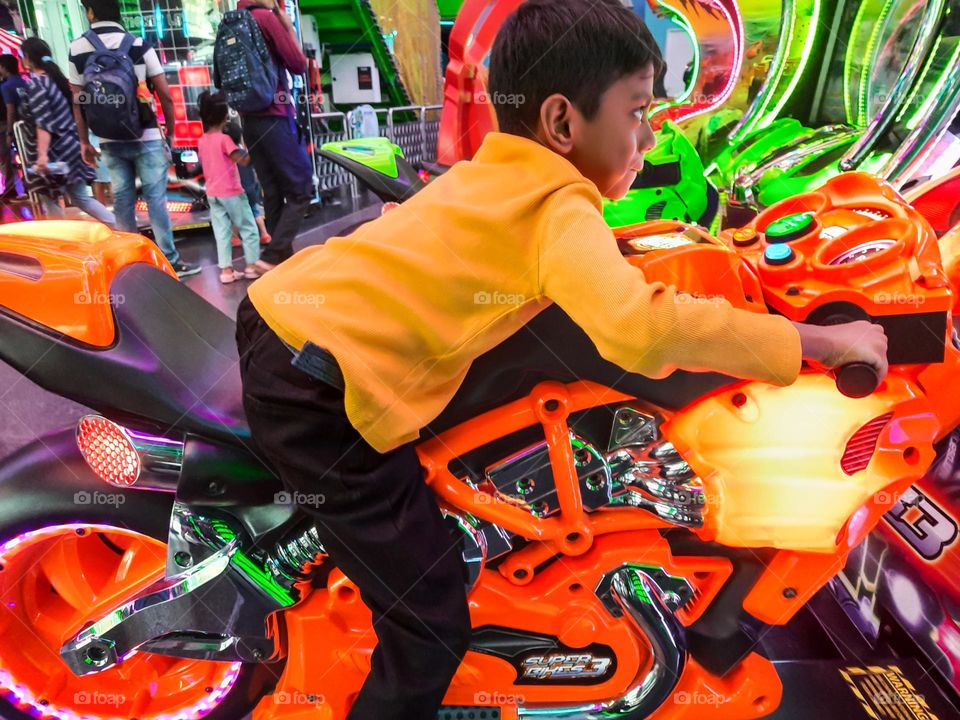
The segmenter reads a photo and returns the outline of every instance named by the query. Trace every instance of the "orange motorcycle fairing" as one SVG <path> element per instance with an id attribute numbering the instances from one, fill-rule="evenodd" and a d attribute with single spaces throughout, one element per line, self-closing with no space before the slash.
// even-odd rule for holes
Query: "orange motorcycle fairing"
<path id="1" fill-rule="evenodd" d="M 913 384 L 893 372 L 882 389 L 867 398 L 853 399 L 841 396 L 829 376 L 803 373 L 792 386 L 779 387 L 749 382 L 705 398 L 676 414 L 664 427 L 664 432 L 703 481 L 707 508 L 704 532 L 721 544 L 736 547 L 769 547 L 796 551 L 837 552 L 847 520 L 892 483 L 918 479 L 934 458 L 933 445 L 941 429 L 924 397 Z M 876 432 L 854 442 L 857 431 L 880 418 L 864 432 Z M 892 506 L 894 497 L 880 497 Z"/>
<path id="2" fill-rule="evenodd" d="M 100 223 L 81 221 L 54 220 L 5 224 L 0 231 L 0 306 L 29 320 L 76 341 L 95 347 L 109 347 L 116 339 L 112 305 L 124 303 L 125 298 L 112 298 L 110 288 L 116 274 L 125 266 L 135 263 L 148 263 L 175 277 L 174 271 L 156 244 L 141 236 L 117 232 Z"/>
<path id="3" fill-rule="evenodd" d="M 610 677 L 595 684 L 573 685 L 525 680 L 512 662 L 471 648 L 446 694 L 444 705 L 512 709 L 556 706 L 575 707 L 625 695 L 641 681 L 653 662 L 649 646 L 625 617 L 613 617 L 595 592 L 605 574 L 624 565 L 657 568 L 672 576 L 686 578 L 695 588 L 687 621 L 703 611 L 732 570 L 727 558 L 673 557 L 664 538 L 653 529 L 598 536 L 585 554 L 551 563 L 525 584 L 517 585 L 493 570 L 485 570 L 469 599 L 474 632 L 504 630 L 554 637 L 571 654 L 611 649 L 617 666 Z M 253 720 L 298 720 L 302 718 L 343 718 L 368 671 L 375 639 L 369 614 L 352 582 L 334 569 L 326 589 L 315 591 L 303 604 L 285 614 L 288 667 L 273 696 L 259 705 Z M 654 718 L 699 718 L 706 701 L 717 706 L 716 718 L 760 718 L 778 705 L 781 687 L 775 671 L 767 660 L 753 655 L 725 678 L 717 678 L 689 660 L 675 692 L 674 702 L 665 704 Z"/>

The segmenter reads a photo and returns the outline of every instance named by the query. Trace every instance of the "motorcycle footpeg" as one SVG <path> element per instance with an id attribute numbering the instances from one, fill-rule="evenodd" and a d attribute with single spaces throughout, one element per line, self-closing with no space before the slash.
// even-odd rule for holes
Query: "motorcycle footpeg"
<path id="1" fill-rule="evenodd" d="M 135 651 L 154 652 L 167 655 L 225 661 L 257 662 L 272 659 L 276 653 L 273 640 L 266 636 L 265 619 L 276 607 L 269 604 L 261 594 L 243 592 L 232 571 L 231 559 L 238 547 L 235 539 L 189 570 L 170 578 L 162 578 L 142 592 L 85 629 L 61 648 L 61 657 L 72 672 L 78 676 L 96 673 L 113 667 Z"/>

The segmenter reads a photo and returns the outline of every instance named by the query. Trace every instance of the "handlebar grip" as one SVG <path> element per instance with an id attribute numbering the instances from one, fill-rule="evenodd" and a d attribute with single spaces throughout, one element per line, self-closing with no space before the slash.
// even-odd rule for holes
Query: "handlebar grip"
<path id="1" fill-rule="evenodd" d="M 880 379 L 876 369 L 868 363 L 856 362 L 841 366 L 835 372 L 835 378 L 837 387 L 841 394 L 851 398 L 860 398 L 868 396 L 876 390 L 880 383 Z"/>

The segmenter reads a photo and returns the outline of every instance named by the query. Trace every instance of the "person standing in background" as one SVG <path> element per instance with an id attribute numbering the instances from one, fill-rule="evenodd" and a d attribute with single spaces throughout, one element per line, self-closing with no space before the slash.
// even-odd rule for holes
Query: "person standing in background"
<path id="1" fill-rule="evenodd" d="M 287 79 L 287 71 L 296 75 L 306 72 L 307 62 L 291 19 L 277 4 L 276 0 L 239 0 L 238 10 L 250 10 L 259 27 L 271 55 L 280 69 L 277 91 L 273 104 L 259 112 L 242 114 L 244 139 L 258 178 L 263 187 L 266 229 L 272 240 L 263 250 L 262 261 L 270 265 L 277 265 L 293 255 L 292 244 L 299 231 L 305 210 L 311 199 L 313 171 L 312 165 L 299 135 Z"/>
<path id="2" fill-rule="evenodd" d="M 0 170 L 3 180 L 3 190 L 0 198 L 8 199 L 17 196 L 15 168 L 13 158 L 14 126 L 19 118 L 19 107 L 26 88 L 26 83 L 20 74 L 19 62 L 16 56 L 8 54 L 0 55 L 0 97 L 2 97 L 3 117 L 0 133 L 2 140 L 0 144 Z"/>
<path id="3" fill-rule="evenodd" d="M 118 228 L 128 232 L 138 232 L 135 209 L 137 196 L 136 180 L 139 176 L 155 240 L 180 278 L 197 274 L 201 269 L 182 260 L 175 246 L 171 222 L 166 204 L 168 168 L 170 163 L 169 148 L 161 132 L 156 115 L 147 103 L 140 102 L 140 114 L 142 133 L 138 140 L 109 140 L 101 136 L 101 156 L 109 172 Z M 117 50 L 131 37 L 128 54 L 132 61 L 140 87 L 152 87 L 163 109 L 167 138 L 172 138 L 174 130 L 174 116 L 173 103 L 161 63 L 154 49 L 140 37 L 133 38 L 122 26 L 118 0 L 83 0 L 91 32 L 106 49 Z M 97 50 L 86 34 L 71 42 L 69 50 L 69 78 L 76 99 L 83 93 L 85 64 Z M 75 103 L 75 113 L 84 161 L 96 167 L 96 151 L 90 143 L 87 123 L 80 105 Z"/>
<path id="4" fill-rule="evenodd" d="M 205 91 L 197 99 L 204 132 L 198 142 L 198 152 L 205 179 L 205 187 L 210 205 L 211 221 L 216 242 L 221 283 L 227 284 L 243 278 L 256 279 L 271 268 L 260 262 L 260 244 L 253 213 L 241 183 L 237 167 L 248 165 L 250 161 L 247 151 L 238 146 L 224 131 L 228 116 L 228 108 L 224 94 Z M 236 271 L 233 264 L 231 237 L 231 226 L 236 226 L 242 239 L 246 267 L 242 273 Z"/>
<path id="5" fill-rule="evenodd" d="M 246 195 L 259 231 L 260 242 L 263 246 L 271 241 L 271 237 L 265 225 L 262 202 L 262 189 L 253 167 L 248 164 L 238 166 L 242 186 Z M 238 122 L 234 119 L 226 124 L 224 131 L 237 145 L 242 145 L 242 130 Z M 232 240 L 234 247 L 241 243 L 239 235 L 235 232 Z"/>
<path id="6" fill-rule="evenodd" d="M 65 214 L 51 191 L 61 188 L 73 204 L 99 221 L 113 227 L 116 223 L 115 215 L 91 196 L 89 186 L 95 175 L 93 168 L 83 161 L 72 109 L 73 93 L 65 76 L 50 56 L 51 49 L 42 39 L 32 37 L 26 39 L 22 46 L 25 67 L 32 73 L 23 102 L 23 119 L 29 129 L 29 135 L 35 138 L 35 146 L 21 149 L 27 157 L 23 163 L 40 177 L 46 178 L 50 192 L 42 194 L 42 202 L 46 216 L 61 218 Z M 63 171 L 57 172 L 53 169 L 59 166 Z M 33 144 L 31 140 L 25 140 L 25 144 Z"/>

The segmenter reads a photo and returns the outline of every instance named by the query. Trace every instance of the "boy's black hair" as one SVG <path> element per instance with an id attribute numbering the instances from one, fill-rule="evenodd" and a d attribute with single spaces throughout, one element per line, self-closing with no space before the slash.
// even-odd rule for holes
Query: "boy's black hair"
<path id="1" fill-rule="evenodd" d="M 0 54 L 0 66 L 11 75 L 18 75 L 20 71 L 19 62 L 18 58 L 11 54 Z"/>
<path id="2" fill-rule="evenodd" d="M 85 8 L 91 10 L 96 21 L 111 21 L 121 23 L 121 17 L 120 6 L 118 0 L 82 0 L 82 3 Z"/>
<path id="3" fill-rule="evenodd" d="M 213 127 L 218 126 L 226 120 L 228 115 L 228 105 L 224 94 L 219 91 L 215 92 L 205 91 L 199 95 L 197 102 L 201 121 L 205 131 Z"/>
<path id="4" fill-rule="evenodd" d="M 646 25 L 636 13 L 616 0 L 528 0 L 506 19 L 495 39 L 489 61 L 489 96 L 494 105 L 501 132 L 533 137 L 538 126 L 540 107 L 546 98 L 556 93 L 566 96 L 588 120 L 596 116 L 603 93 L 614 83 L 625 76 L 651 66 L 656 76 L 663 71 L 663 62 L 660 50 Z"/>

